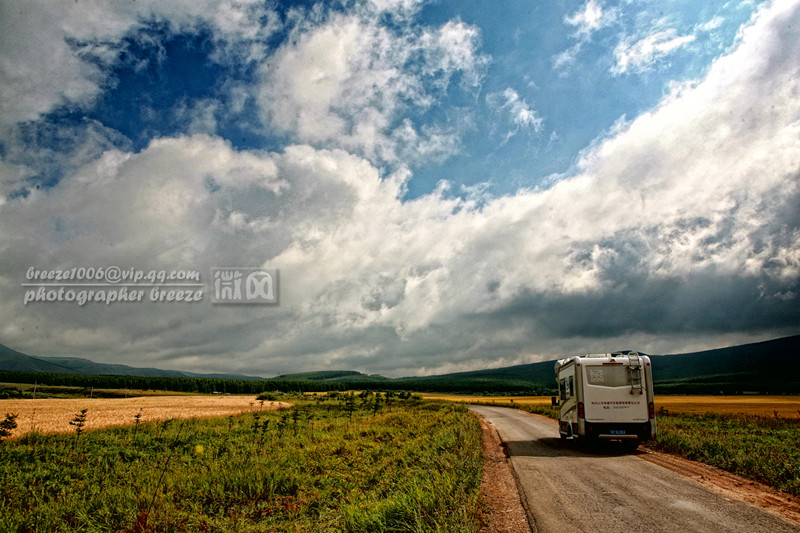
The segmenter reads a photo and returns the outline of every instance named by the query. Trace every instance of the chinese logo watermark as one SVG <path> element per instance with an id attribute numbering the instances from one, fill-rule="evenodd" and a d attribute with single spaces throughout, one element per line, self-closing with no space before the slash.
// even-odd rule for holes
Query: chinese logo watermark
<path id="1" fill-rule="evenodd" d="M 278 304 L 278 271 L 274 269 L 231 267 L 211 268 L 214 292 L 213 304 Z"/>
<path id="2" fill-rule="evenodd" d="M 146 270 L 110 266 L 106 267 L 79 267 L 64 269 L 38 269 L 30 266 L 25 274 L 25 281 L 20 285 L 24 288 L 23 305 L 41 302 L 63 302 L 75 304 L 81 307 L 91 303 L 100 303 L 108 305 L 130 302 L 197 303 L 202 301 L 205 292 L 213 292 L 212 304 L 278 304 L 278 270 L 246 267 L 221 267 L 211 268 L 211 287 L 201 282 L 199 270 Z"/>

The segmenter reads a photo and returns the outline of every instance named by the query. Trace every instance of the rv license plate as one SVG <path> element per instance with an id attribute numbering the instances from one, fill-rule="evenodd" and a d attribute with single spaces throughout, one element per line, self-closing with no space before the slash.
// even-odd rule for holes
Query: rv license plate
<path id="1" fill-rule="evenodd" d="M 626 435 L 626 430 L 622 429 L 613 429 L 609 432 L 613 435 Z"/>

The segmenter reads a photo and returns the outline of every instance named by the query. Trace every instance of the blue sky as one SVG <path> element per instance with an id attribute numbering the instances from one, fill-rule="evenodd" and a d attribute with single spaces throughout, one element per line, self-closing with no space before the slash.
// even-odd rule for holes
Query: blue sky
<path id="1" fill-rule="evenodd" d="M 345 368 L 396 375 L 470 369 L 551 358 L 566 352 L 632 348 L 665 354 L 797 333 L 800 266 L 796 129 L 797 39 L 790 26 L 800 18 L 795 2 L 488 2 L 392 0 L 290 4 L 209 0 L 202 2 L 0 2 L 0 228 L 2 343 L 27 353 L 85 356 L 101 360 L 202 371 L 229 368 L 265 375 L 314 369 Z M 150 269 L 208 269 L 233 264 L 281 270 L 281 306 L 258 309 L 198 305 L 24 303 L 21 286 L 26 269 L 113 265 Z"/>
<path id="2" fill-rule="evenodd" d="M 644 2 L 630 4 L 623 7 L 596 3 L 565 2 L 556 4 L 520 2 L 497 5 L 475 2 L 435 3 L 422 11 L 423 19 L 439 22 L 456 17 L 481 29 L 482 51 L 492 57 L 479 96 L 479 106 L 470 106 L 477 114 L 475 127 L 464 139 L 464 153 L 444 168 L 423 168 L 418 172 L 420 192 L 444 172 L 468 185 L 486 181 L 488 176 L 496 193 L 507 194 L 519 188 L 547 185 L 549 175 L 570 173 L 580 152 L 608 130 L 621 117 L 632 118 L 655 106 L 665 93 L 670 82 L 689 80 L 701 75 L 713 59 L 732 45 L 739 26 L 751 16 L 754 5 L 738 6 L 723 2 L 678 2 L 669 4 L 668 12 L 663 6 Z M 617 72 L 616 47 L 665 32 L 660 42 L 690 36 L 694 41 L 676 48 L 672 54 L 642 53 L 642 62 Z M 541 123 L 524 125 L 514 122 L 513 109 L 506 105 L 501 93 L 510 88 L 515 92 L 521 105 L 535 113 Z M 596 21 L 584 21 L 587 10 L 595 13 Z M 697 28 L 709 24 L 716 27 L 704 32 Z"/>

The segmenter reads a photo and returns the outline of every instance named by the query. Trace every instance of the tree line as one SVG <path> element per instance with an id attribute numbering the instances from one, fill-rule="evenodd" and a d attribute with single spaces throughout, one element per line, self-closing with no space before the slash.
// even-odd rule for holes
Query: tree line
<path id="1" fill-rule="evenodd" d="M 0 371 L 0 381 L 8 383 L 20 383 L 104 389 L 159 390 L 163 391 L 209 393 L 256 394 L 266 391 L 293 392 L 321 392 L 355 390 L 383 390 L 426 392 L 443 392 L 469 394 L 491 393 L 534 395 L 549 394 L 549 388 L 528 381 L 484 378 L 407 378 L 370 381 L 366 380 L 344 381 L 263 379 L 257 380 L 222 378 L 161 377 L 103 375 Z"/>

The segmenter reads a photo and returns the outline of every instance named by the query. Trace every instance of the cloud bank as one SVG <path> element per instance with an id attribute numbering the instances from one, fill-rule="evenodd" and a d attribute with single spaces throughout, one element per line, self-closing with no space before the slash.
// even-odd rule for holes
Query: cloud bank
<path id="1" fill-rule="evenodd" d="M 89 355 L 96 359 L 197 370 L 234 370 L 265 375 L 310 369 L 348 368 L 399 375 L 469 369 L 550 358 L 564 352 L 630 348 L 671 351 L 794 333 L 800 320 L 800 46 L 794 30 L 800 22 L 800 9 L 794 2 L 779 2 L 758 12 L 729 53 L 717 59 L 700 80 L 674 85 L 656 108 L 630 120 L 623 119 L 582 153 L 577 171 L 550 186 L 478 202 L 449 194 L 446 180 L 434 192 L 409 200 L 404 197 L 414 158 L 444 157 L 458 150 L 458 130 L 446 123 L 424 127 L 412 118 L 434 106 L 444 90 L 476 91 L 488 64 L 477 29 L 458 20 L 417 30 L 403 25 L 417 8 L 412 2 L 368 6 L 356 14 L 303 14 L 303 24 L 284 23 L 293 36 L 272 51 L 254 43 L 277 30 L 271 21 L 253 26 L 242 10 L 261 8 L 220 3 L 201 10 L 227 55 L 256 66 L 253 85 L 247 89 L 261 125 L 289 139 L 277 150 L 242 150 L 210 131 L 155 138 L 141 151 L 112 146 L 101 127 L 86 135 L 86 149 L 57 183 L 6 200 L 0 207 L 0 339 L 16 349 L 42 355 Z M 279 307 L 146 304 L 116 305 L 23 304 L 20 285 L 27 267 L 66 268 L 87 264 L 199 270 L 206 275 L 215 266 L 264 266 L 281 270 Z M 2 115 L 7 124 L 31 121 L 66 102 L 84 107 L 102 90 L 106 62 L 79 60 L 87 46 L 99 58 L 143 19 L 162 18 L 173 24 L 198 25 L 192 7 L 163 14 L 155 4 L 136 2 L 136 10 L 83 19 L 52 12 L 35 24 L 60 26 L 72 45 L 56 30 L 49 34 L 60 61 L 24 74 L 18 49 L 4 42 Z M 496 102 L 518 126 L 536 129 L 542 118 L 510 87 Z M 674 36 L 662 36 L 646 47 L 640 42 L 628 47 L 626 68 L 633 68 L 675 43 Z M 6 154 L 0 167 L 6 196 L 34 172 Z M 597 5 L 569 23 L 590 29 L 599 22 Z M 377 23 L 387 10 L 398 22 L 393 31 Z M 265 11 L 262 20 L 279 20 Z"/>

